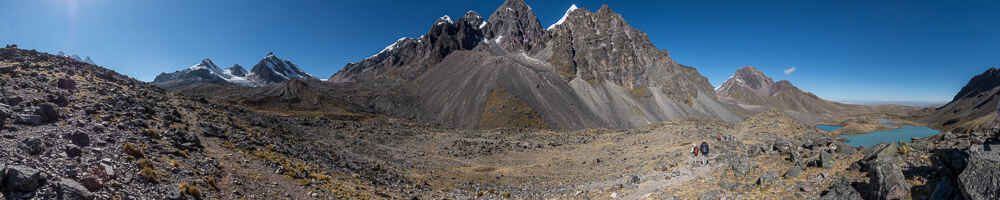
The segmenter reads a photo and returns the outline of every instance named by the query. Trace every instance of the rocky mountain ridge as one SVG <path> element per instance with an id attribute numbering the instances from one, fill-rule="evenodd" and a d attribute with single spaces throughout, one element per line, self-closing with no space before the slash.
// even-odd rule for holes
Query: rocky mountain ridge
<path id="1" fill-rule="evenodd" d="M 965 86 L 954 96 L 952 101 L 942 106 L 932 110 L 927 119 L 933 127 L 944 130 L 964 133 L 973 132 L 998 132 L 1000 129 L 1000 117 L 997 116 L 1000 111 L 1000 69 L 994 68 L 989 69 L 982 73 L 971 78 Z"/>
<path id="2" fill-rule="evenodd" d="M 563 23 L 548 30 L 543 29 L 530 7 L 524 0 L 507 0 L 485 21 L 471 11 L 456 23 L 438 19 L 428 34 L 416 39 L 402 38 L 374 56 L 357 63 L 351 63 L 328 80 L 335 83 L 376 84 L 386 81 L 417 86 L 407 90 L 420 101 L 417 105 L 422 108 L 424 118 L 464 128 L 482 128 L 481 124 L 496 124 L 489 121 L 526 121 L 508 118 L 518 116 L 543 121 L 544 128 L 573 129 L 593 127 L 634 127 L 665 120 L 687 117 L 713 117 L 738 121 L 738 117 L 717 100 L 708 81 L 693 68 L 675 63 L 668 53 L 653 46 L 645 33 L 631 28 L 623 18 L 605 5 L 595 13 L 582 8 L 570 10 Z M 489 105 L 496 105 L 491 100 L 490 95 L 501 95 L 497 99 L 510 99 L 515 106 L 502 108 L 520 110 L 521 114 L 495 119 L 484 115 Z M 477 120 L 468 116 L 481 116 Z"/>
<path id="3" fill-rule="evenodd" d="M 784 112 L 806 122 L 815 122 L 828 120 L 840 113 L 847 113 L 853 111 L 871 109 L 864 106 L 851 105 L 825 100 L 811 93 L 804 91 L 793 85 L 790 81 L 784 80 L 776 82 L 759 70 L 751 66 L 746 66 L 739 69 L 728 79 L 715 89 L 716 94 L 726 101 L 751 112 L 760 112 L 773 109 Z"/>

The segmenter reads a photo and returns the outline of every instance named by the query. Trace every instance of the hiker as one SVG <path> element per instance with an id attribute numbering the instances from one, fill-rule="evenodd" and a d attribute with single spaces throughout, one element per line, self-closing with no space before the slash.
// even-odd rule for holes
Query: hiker
<path id="1" fill-rule="evenodd" d="M 697 144 L 692 144 L 692 146 L 690 152 L 692 155 L 692 157 L 693 159 L 694 157 L 696 165 L 698 163 L 699 153 L 699 147 L 698 149 Z"/>

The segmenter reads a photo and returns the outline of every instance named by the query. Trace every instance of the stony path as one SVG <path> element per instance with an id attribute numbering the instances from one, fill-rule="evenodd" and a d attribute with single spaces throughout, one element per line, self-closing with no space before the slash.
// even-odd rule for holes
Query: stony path
<path id="1" fill-rule="evenodd" d="M 718 167 L 714 165 L 695 166 L 691 165 L 696 161 L 693 157 L 689 157 L 685 163 L 685 167 L 679 169 L 675 171 L 678 175 L 666 179 L 662 178 L 658 178 L 654 180 L 639 183 L 638 188 L 622 198 L 623 199 L 628 200 L 645 199 L 653 193 L 664 188 L 687 182 L 699 177 L 705 177 L 711 175 L 712 171 L 717 169 Z M 660 172 L 653 172 L 661 174 L 664 176 L 669 176 L 668 173 Z M 717 156 L 710 156 L 709 160 L 713 159 Z M 650 176 L 653 177 L 662 177 L 660 176 Z"/>

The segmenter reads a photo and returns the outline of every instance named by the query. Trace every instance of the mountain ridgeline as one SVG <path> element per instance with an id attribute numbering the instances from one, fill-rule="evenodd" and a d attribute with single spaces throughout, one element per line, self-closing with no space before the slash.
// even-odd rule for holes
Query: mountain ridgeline
<path id="1" fill-rule="evenodd" d="M 229 68 L 223 69 L 219 67 L 210 59 L 206 58 L 199 63 L 186 69 L 170 73 L 162 73 L 157 76 L 152 83 L 160 87 L 170 89 L 191 87 L 200 84 L 227 84 L 256 87 L 278 83 L 294 79 L 316 79 L 302 70 L 289 60 L 281 59 L 272 53 L 268 53 L 265 57 L 258 62 L 249 72 L 238 64 Z"/>
<path id="2" fill-rule="evenodd" d="M 772 109 L 781 111 L 802 121 L 809 122 L 814 122 L 828 120 L 835 115 L 847 111 L 864 110 L 868 107 L 844 104 L 822 99 L 811 93 L 801 90 L 788 81 L 784 80 L 776 82 L 757 69 L 751 66 L 747 66 L 737 70 L 728 80 L 714 90 L 723 101 L 736 105 L 742 109 L 752 112 L 762 112 Z"/>
<path id="3" fill-rule="evenodd" d="M 941 107 L 934 109 L 927 119 L 933 127 L 943 130 L 947 130 L 957 132 L 983 132 L 989 130 L 1000 128 L 1000 123 L 998 123 L 998 111 L 1000 111 L 1000 77 L 1000 69 L 995 68 L 991 68 L 986 71 L 970 79 L 968 83 L 954 96 L 952 101 Z"/>
<path id="4" fill-rule="evenodd" d="M 428 33 L 418 38 L 402 38 L 375 55 L 357 63 L 350 63 L 328 80 L 333 83 L 367 84 L 396 83 L 416 99 L 421 118 L 461 128 L 526 127 L 566 129 L 635 127 L 666 120 L 687 117 L 709 117 L 735 121 L 741 118 L 717 100 L 708 81 L 693 68 L 676 63 L 666 51 L 654 47 L 646 34 L 629 26 L 622 16 L 605 5 L 595 12 L 573 6 L 560 23 L 547 30 L 543 28 L 529 6 L 522 0 L 507 0 L 485 21 L 473 10 L 454 23 L 446 16 L 435 21 Z"/>

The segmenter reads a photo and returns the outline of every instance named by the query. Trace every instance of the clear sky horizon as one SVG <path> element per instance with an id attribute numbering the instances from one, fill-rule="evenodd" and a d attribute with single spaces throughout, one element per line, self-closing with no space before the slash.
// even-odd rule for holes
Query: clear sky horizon
<path id="1" fill-rule="evenodd" d="M 904 101 L 947 102 L 973 76 L 1000 64 L 1000 2 L 988 0 L 950 1 L 656 1 L 549 1 L 527 0 L 544 28 L 557 21 L 571 4 L 594 11 L 604 4 L 620 14 L 634 27 L 647 33 L 658 48 L 668 50 L 677 62 L 694 67 L 716 87 L 741 67 L 751 64 L 776 80 L 789 80 L 798 87 L 830 100 Z M 377 52 L 400 37 L 418 37 L 424 34 L 439 16 L 449 15 L 456 20 L 472 9 L 487 18 L 503 1 L 461 1 L 457 0 L 415 1 L 368 0 L 362 1 L 265 1 L 261 0 L 231 1 L 178 0 L 170 1 L 52 0 L 0 0 L 0 16 L 7 20 L 0 25 L 0 44 L 19 44 L 22 48 L 54 53 L 60 51 L 91 57 L 98 64 L 143 81 L 151 81 L 157 74 L 184 69 L 208 57 L 223 68 L 238 64 L 249 69 L 269 52 L 290 60 L 318 78 L 327 78 L 350 62 L 357 62 Z"/>

